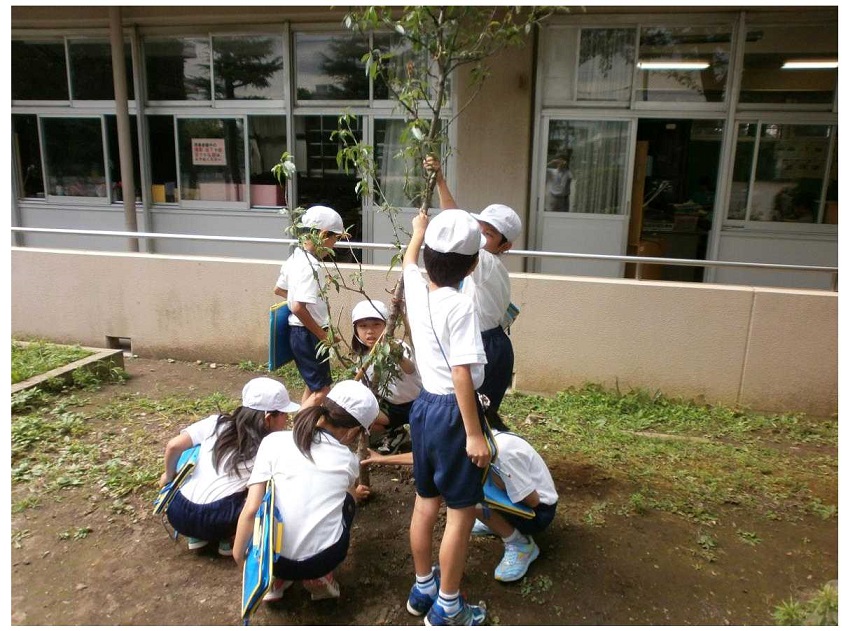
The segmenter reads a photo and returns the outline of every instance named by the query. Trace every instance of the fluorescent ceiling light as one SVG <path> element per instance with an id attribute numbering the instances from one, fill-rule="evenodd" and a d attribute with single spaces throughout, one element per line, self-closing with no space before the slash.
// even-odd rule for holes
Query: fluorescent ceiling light
<path id="1" fill-rule="evenodd" d="M 784 69 L 834 69 L 838 67 L 838 60 L 803 60 L 795 60 L 785 61 L 781 68 Z"/>
<path id="2" fill-rule="evenodd" d="M 675 61 L 667 60 L 665 61 L 639 61 L 637 67 L 643 70 L 703 70 L 710 67 L 709 62 L 699 61 Z"/>

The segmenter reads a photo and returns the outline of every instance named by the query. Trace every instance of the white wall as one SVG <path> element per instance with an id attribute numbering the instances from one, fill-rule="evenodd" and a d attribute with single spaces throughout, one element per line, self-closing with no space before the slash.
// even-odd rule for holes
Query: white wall
<path id="1" fill-rule="evenodd" d="M 837 412 L 837 294 L 832 292 L 764 289 L 684 283 L 512 274 L 513 299 L 523 311 L 512 329 L 517 390 L 551 393 L 590 381 L 625 390 L 635 387 L 716 403 L 749 405 L 756 409 L 795 410 L 821 415 Z M 140 356 L 237 363 L 244 360 L 267 362 L 268 307 L 276 301 L 272 293 L 280 261 L 87 252 L 12 248 L 12 335 L 18 337 L 37 337 L 92 346 L 105 346 L 106 336 L 131 338 L 133 350 Z M 399 275 L 383 267 L 365 267 L 365 285 L 372 297 L 386 300 Z M 332 299 L 333 312 L 341 314 L 338 327 L 349 334 L 348 314 L 360 296 L 344 290 Z M 346 274 L 356 269 L 342 266 Z"/>

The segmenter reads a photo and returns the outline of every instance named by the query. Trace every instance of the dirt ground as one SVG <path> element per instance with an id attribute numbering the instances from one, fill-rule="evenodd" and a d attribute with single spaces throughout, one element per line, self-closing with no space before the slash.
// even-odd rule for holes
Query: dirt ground
<path id="1" fill-rule="evenodd" d="M 805 596 L 837 576 L 837 520 L 808 517 L 797 523 L 759 519 L 735 507 L 723 507 L 718 525 L 711 527 L 717 542 L 715 561 L 705 559 L 697 542 L 701 526 L 658 511 L 623 516 L 607 513 L 594 520 L 594 507 L 632 493 L 608 472 L 584 461 L 549 461 L 561 497 L 557 517 L 550 529 L 536 538 L 541 553 L 522 582 L 501 585 L 492 576 L 503 549 L 499 539 L 472 538 L 463 590 L 471 600 L 485 599 L 492 623 L 503 625 L 771 625 L 771 611 L 786 598 Z M 239 625 L 241 577 L 233 561 L 210 552 L 190 553 L 183 539 L 172 541 L 144 498 L 130 497 L 135 514 L 116 514 L 95 502 L 96 489 L 79 488 L 43 499 L 40 505 L 12 516 L 12 532 L 28 529 L 30 533 L 11 554 L 11 623 L 18 625 Z M 302 587 L 295 584 L 278 605 L 261 607 L 251 622 L 257 625 L 416 625 L 422 622 L 408 614 L 403 605 L 413 578 L 407 528 L 414 494 L 410 472 L 392 468 L 372 469 L 373 498 L 359 508 L 349 556 L 336 573 L 343 590 L 339 601 L 311 602 Z M 127 391 L 151 397 L 175 394 L 197 397 L 219 391 L 236 398 L 250 374 L 230 365 L 214 369 L 189 363 L 127 359 L 128 383 L 106 386 L 90 396 L 92 405 Z M 93 530 L 86 538 L 61 540 L 58 533 L 75 530 L 82 524 Z M 755 532 L 762 542 L 752 547 L 738 536 L 738 532 Z M 159 435 L 161 454 L 168 435 Z"/>

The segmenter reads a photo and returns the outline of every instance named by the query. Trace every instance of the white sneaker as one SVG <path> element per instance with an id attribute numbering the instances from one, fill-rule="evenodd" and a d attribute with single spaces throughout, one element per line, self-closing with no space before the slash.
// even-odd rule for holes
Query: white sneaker
<path id="1" fill-rule="evenodd" d="M 311 595 L 311 600 L 320 600 L 340 597 L 340 587 L 338 583 L 335 579 L 332 572 L 326 575 L 317 579 L 303 581 L 303 586 Z"/>
<path id="2" fill-rule="evenodd" d="M 264 603 L 276 602 L 282 599 L 285 592 L 293 583 L 293 581 L 288 581 L 281 579 L 275 579 L 273 582 L 272 589 L 265 594 L 263 598 Z"/>

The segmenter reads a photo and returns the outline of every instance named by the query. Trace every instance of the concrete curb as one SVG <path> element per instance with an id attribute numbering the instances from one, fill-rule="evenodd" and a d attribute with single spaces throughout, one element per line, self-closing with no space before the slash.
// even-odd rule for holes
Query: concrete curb
<path id="1" fill-rule="evenodd" d="M 86 368 L 98 375 L 106 375 L 114 366 L 124 369 L 123 351 L 119 349 L 106 349 L 82 346 L 82 348 L 94 354 L 26 380 L 12 385 L 11 394 L 12 394 L 38 386 L 51 379 L 59 379 L 67 382 L 71 381 L 73 371 L 79 368 Z M 27 346 L 29 342 L 15 342 Z"/>

